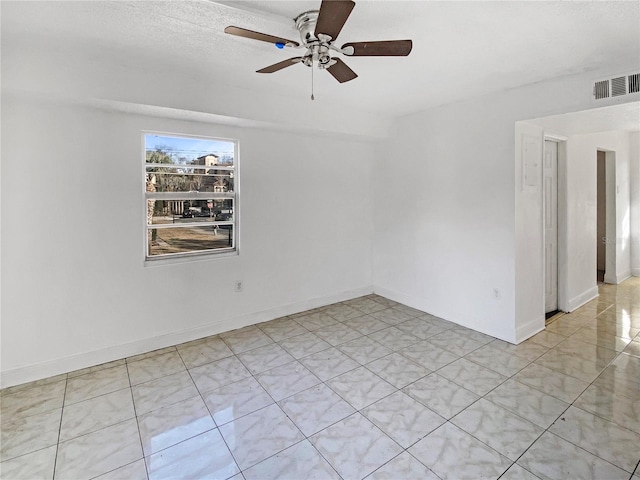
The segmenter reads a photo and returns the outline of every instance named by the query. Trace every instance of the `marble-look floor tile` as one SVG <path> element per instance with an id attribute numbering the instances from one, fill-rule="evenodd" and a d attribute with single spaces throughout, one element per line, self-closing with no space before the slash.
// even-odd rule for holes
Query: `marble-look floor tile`
<path id="1" fill-rule="evenodd" d="M 337 347 L 343 352 L 360 364 L 365 364 L 392 353 L 392 350 L 384 346 L 367 336 L 364 336 L 345 343 Z"/>
<path id="2" fill-rule="evenodd" d="M 185 370 L 186 368 L 180 356 L 176 350 L 164 354 L 158 355 L 134 362 L 128 362 L 127 365 L 131 385 L 135 385 L 159 378 L 174 373 Z"/>
<path id="3" fill-rule="evenodd" d="M 148 412 L 198 395 L 198 391 L 195 386 L 188 372 L 184 371 L 154 380 L 132 387 L 135 409 L 138 416 L 142 415 Z"/>
<path id="4" fill-rule="evenodd" d="M 624 353 L 638 357 L 640 357 L 640 340 L 634 340 L 627 345 L 623 351 Z"/>
<path id="5" fill-rule="evenodd" d="M 253 377 L 251 377 L 225 386 L 207 393 L 204 397 L 207 406 L 217 425 L 222 425 L 274 403 L 271 397 Z"/>
<path id="6" fill-rule="evenodd" d="M 255 326 L 252 326 L 220 334 L 220 336 L 233 352 L 237 354 L 272 343 L 273 343 L 273 340 Z"/>
<path id="7" fill-rule="evenodd" d="M 274 404 L 221 426 L 219 429 L 242 471 L 281 451 L 304 439 L 304 437 L 300 431 L 278 406 Z"/>
<path id="8" fill-rule="evenodd" d="M 191 368 L 225 358 L 233 355 L 233 353 L 220 337 L 214 336 L 178 345 L 177 348 L 178 352 L 187 368 Z"/>
<path id="9" fill-rule="evenodd" d="M 495 337 L 461 326 L 458 326 L 451 329 L 451 331 L 476 341 L 485 345 L 495 340 Z"/>
<path id="10" fill-rule="evenodd" d="M 280 407 L 287 415 L 298 427 L 304 435 L 308 437 L 329 426 L 347 417 L 355 412 L 354 408 L 346 402 L 332 390 L 324 384 L 320 384 L 291 396 L 286 399 L 279 402 Z"/>
<path id="11" fill-rule="evenodd" d="M 512 376 L 530 364 L 529 360 L 507 353 L 506 351 L 492 348 L 489 344 L 468 354 L 465 358 L 507 377 Z"/>
<path id="12" fill-rule="evenodd" d="M 407 452 L 403 452 L 378 469 L 366 478 L 369 480 L 389 480 L 410 479 L 433 480 L 439 480 L 439 478 L 431 471 Z"/>
<path id="13" fill-rule="evenodd" d="M 423 340 L 443 332 L 447 330 L 447 328 L 433 324 L 420 318 L 414 318 L 396 325 L 397 328 L 406 333 L 410 334 Z"/>
<path id="14" fill-rule="evenodd" d="M 382 304 L 371 299 L 361 297 L 349 305 L 355 308 L 366 314 L 370 314 L 379 311 L 387 309 L 388 307 Z"/>
<path id="15" fill-rule="evenodd" d="M 403 392 L 418 401 L 443 417 L 449 419 L 476 401 L 480 397 L 474 393 L 434 373 L 404 388 Z"/>
<path id="16" fill-rule="evenodd" d="M 323 340 L 312 332 L 308 332 L 304 334 L 288 338 L 279 342 L 279 345 L 295 358 L 300 359 L 332 347 L 331 345 Z"/>
<path id="17" fill-rule="evenodd" d="M 60 441 L 65 441 L 135 417 L 132 395 L 130 388 L 118 391 L 66 406 L 63 413 L 60 431 Z"/>
<path id="18" fill-rule="evenodd" d="M 142 453 L 136 420 L 132 419 L 80 437 L 59 444 L 55 470 L 55 478 L 71 478 L 75 480 L 88 479 L 113 470 L 142 458 Z"/>
<path id="19" fill-rule="evenodd" d="M 3 423 L 0 432 L 0 460 L 1 462 L 39 450 L 56 444 L 58 440 L 62 409 L 58 409 L 24 417 L 17 417 L 14 421 Z"/>
<path id="20" fill-rule="evenodd" d="M 455 332 L 449 330 L 428 338 L 426 341 L 459 356 L 463 356 L 483 346 L 484 344 Z"/>
<path id="21" fill-rule="evenodd" d="M 640 397 L 629 397 L 621 395 L 616 395 L 608 388 L 598 385 L 591 385 L 574 403 L 575 406 L 640 434 Z"/>
<path id="22" fill-rule="evenodd" d="M 430 324 L 434 326 L 438 326 L 444 330 L 454 329 L 457 325 L 457 324 L 443 319 L 439 317 L 429 314 L 425 314 L 417 317 L 415 317 Z"/>
<path id="23" fill-rule="evenodd" d="M 299 479 L 312 480 L 340 480 L 339 475 L 335 471 L 328 463 L 306 439 L 257 464 L 243 472 L 246 480 L 281 480 L 288 479 L 295 480 Z"/>
<path id="24" fill-rule="evenodd" d="M 126 388 L 130 386 L 128 373 L 126 364 L 97 371 L 68 379 L 67 384 L 64 404 L 68 405 Z"/>
<path id="25" fill-rule="evenodd" d="M 305 328 L 310 331 L 314 331 L 324 327 L 326 327 L 338 324 L 339 322 L 330 315 L 324 311 L 309 313 L 303 312 L 303 314 L 295 318 L 295 321 L 301 325 Z"/>
<path id="26" fill-rule="evenodd" d="M 137 418 L 144 455 L 148 456 L 173 445 L 212 429 L 216 426 L 206 406 L 201 397 L 197 396 L 150 412 Z"/>
<path id="27" fill-rule="evenodd" d="M 386 329 L 373 333 L 369 337 L 390 349 L 395 351 L 403 349 L 421 341 L 421 339 L 393 326 Z"/>
<path id="28" fill-rule="evenodd" d="M 52 446 L 21 456 L 0 463 L 0 478 L 11 480 L 32 480 L 36 479 L 43 480 L 53 480 L 54 468 L 57 448 L 57 444 Z"/>
<path id="29" fill-rule="evenodd" d="M 589 385 L 589 383 L 547 368 L 536 363 L 532 363 L 515 375 L 514 379 L 521 383 L 528 385 L 542 392 L 555 397 L 565 402 L 570 403 L 574 401 Z"/>
<path id="30" fill-rule="evenodd" d="M 587 328 L 583 328 L 571 336 L 572 339 L 579 340 L 583 342 L 588 343 L 619 352 L 624 350 L 629 343 L 631 342 L 632 338 L 624 338 L 618 337 L 612 334 L 601 332 L 595 329 Z"/>
<path id="31" fill-rule="evenodd" d="M 359 317 L 364 315 L 365 313 L 353 307 L 343 304 L 335 304 L 328 307 L 323 311 L 328 314 L 336 320 L 340 322 Z"/>
<path id="32" fill-rule="evenodd" d="M 35 387 L 40 387 L 54 383 L 66 380 L 68 378 L 68 374 L 64 374 L 58 375 L 30 382 L 20 384 L 0 389 L 0 397 L 13 394 L 25 390 L 31 389 Z"/>
<path id="33" fill-rule="evenodd" d="M 569 336 L 575 333 L 586 325 L 585 320 L 579 317 L 570 318 L 566 318 L 566 315 L 559 319 L 554 321 L 550 324 L 546 326 L 545 330 L 554 333 L 565 336 Z"/>
<path id="34" fill-rule="evenodd" d="M 199 391 L 203 393 L 210 391 L 251 376 L 251 374 L 244 365 L 236 356 L 229 357 L 193 368 L 189 370 L 195 384 Z"/>
<path id="35" fill-rule="evenodd" d="M 367 368 L 397 388 L 402 388 L 411 383 L 431 373 L 430 370 L 409 360 L 405 357 L 397 353 L 393 353 L 365 365 Z"/>
<path id="36" fill-rule="evenodd" d="M 65 393 L 65 387 L 67 380 L 64 379 L 59 381 L 39 385 L 26 389 L 20 389 L 9 394 L 0 397 L 0 422 L 4 423 L 13 421 L 20 417 L 44 413 L 48 411 L 54 410 L 62 407 Z"/>
<path id="37" fill-rule="evenodd" d="M 526 360 L 533 361 L 540 357 L 548 351 L 549 347 L 537 344 L 528 340 L 517 345 L 511 344 L 511 343 L 496 339 L 496 340 L 486 345 L 497 350 L 501 350 L 512 355 L 517 356 Z"/>
<path id="38" fill-rule="evenodd" d="M 276 342 L 283 340 L 290 337 L 300 335 L 308 332 L 308 330 L 299 323 L 292 319 L 288 318 L 281 318 L 273 321 L 263 323 L 258 325 L 259 328 Z"/>
<path id="39" fill-rule="evenodd" d="M 285 364 L 295 360 L 293 357 L 277 344 L 274 343 L 248 351 L 238 356 L 240 360 L 248 369 L 254 375 Z"/>
<path id="40" fill-rule="evenodd" d="M 315 334 L 333 346 L 337 346 L 362 336 L 361 334 L 341 323 L 338 324 L 322 328 L 315 331 Z"/>
<path id="41" fill-rule="evenodd" d="M 125 359 L 121 359 L 81 369 L 68 373 L 68 378 L 71 378 L 89 373 L 91 373 L 113 367 L 126 364 Z"/>
<path id="42" fill-rule="evenodd" d="M 97 480 L 148 480 L 146 467 L 144 459 L 140 459 L 136 461 L 111 471 L 105 474 L 104 474 L 94 478 Z"/>
<path id="43" fill-rule="evenodd" d="M 498 478 L 512 463 L 508 459 L 462 430 L 450 423 L 446 423 L 410 448 L 408 451 L 443 480 L 458 480 L 488 478 Z"/>
<path id="44" fill-rule="evenodd" d="M 481 399 L 451 419 L 452 423 L 495 450 L 513 461 L 517 460 L 524 451 L 543 433 L 544 429 L 484 399 Z"/>
<path id="45" fill-rule="evenodd" d="M 318 384 L 322 382 L 299 362 L 295 361 L 272 369 L 258 375 L 256 379 L 273 398 L 278 401 Z"/>
<path id="46" fill-rule="evenodd" d="M 388 324 L 370 315 L 364 315 L 366 316 L 358 317 L 353 319 L 347 320 L 343 322 L 344 325 L 354 330 L 363 335 L 367 335 L 389 327 Z"/>
<path id="47" fill-rule="evenodd" d="M 500 480 L 539 480 L 539 477 L 535 476 L 530 472 L 526 470 L 516 463 L 514 463 L 500 478 Z"/>
<path id="48" fill-rule="evenodd" d="M 555 346 L 568 338 L 557 333 L 551 332 L 547 330 L 540 332 L 527 340 L 528 342 L 535 343 L 541 345 L 545 347 L 551 348 Z"/>
<path id="49" fill-rule="evenodd" d="M 389 325 L 393 326 L 408 320 L 409 320 L 415 317 L 394 307 L 381 311 L 372 313 L 371 316 L 388 324 Z"/>
<path id="50" fill-rule="evenodd" d="M 445 419 L 402 392 L 398 391 L 363 409 L 361 413 L 365 416 L 379 428 L 405 449 L 412 445 L 433 431 L 446 421 Z"/>
<path id="51" fill-rule="evenodd" d="M 436 370 L 455 361 L 460 357 L 427 341 L 423 341 L 398 351 L 398 353 L 430 370 Z"/>
<path id="52" fill-rule="evenodd" d="M 328 386 L 353 406 L 357 411 L 396 391 L 397 389 L 364 367 L 359 367 L 326 382 Z"/>
<path id="53" fill-rule="evenodd" d="M 341 476 L 346 479 L 362 479 L 402 452 L 402 448 L 358 412 L 351 416 L 311 437 L 310 441 Z"/>
<path id="54" fill-rule="evenodd" d="M 606 367 L 609 361 L 599 360 L 596 358 L 582 358 L 574 353 L 568 352 L 564 352 L 554 348 L 536 360 L 535 363 L 586 382 L 592 382 Z"/>
<path id="55" fill-rule="evenodd" d="M 561 400 L 541 392 L 531 387 L 510 379 L 505 382 L 487 395 L 486 399 L 518 415 L 543 428 L 550 426 L 569 405 Z"/>
<path id="56" fill-rule="evenodd" d="M 145 458 L 148 470 L 149 480 L 154 480 L 184 478 L 215 478 L 226 479 L 238 473 L 239 469 L 235 462 L 220 433 L 217 429 L 213 429 Z"/>
<path id="57" fill-rule="evenodd" d="M 597 457 L 549 432 L 545 432 L 518 461 L 517 463 L 540 478 L 553 480 L 580 479 L 591 479 L 595 480 L 602 479 L 612 480 L 629 478 L 629 473 Z"/>
<path id="58" fill-rule="evenodd" d="M 402 312 L 408 315 L 413 318 L 414 317 L 418 317 L 422 316 L 426 314 L 426 312 L 401 304 L 399 304 L 391 308 L 393 309 Z"/>
<path id="59" fill-rule="evenodd" d="M 640 435 L 578 408 L 572 406 L 550 427 L 549 431 L 570 442 L 611 463 L 632 473 L 640 460 L 640 449 L 629 449 L 630 445 L 640 446 Z"/>
<path id="60" fill-rule="evenodd" d="M 466 359 L 466 358 L 462 358 L 438 370 L 439 375 L 481 396 L 484 395 L 499 385 L 507 379 L 506 377 Z"/>
<path id="61" fill-rule="evenodd" d="M 360 364 L 345 354 L 333 347 L 327 349 L 300 359 L 300 362 L 321 380 L 325 381 L 359 367 Z"/>
<path id="62" fill-rule="evenodd" d="M 127 363 L 129 362 L 133 362 L 141 360 L 152 357 L 158 355 L 168 353 L 176 350 L 176 346 L 169 346 L 140 354 L 129 357 L 125 359 Z"/>
<path id="63" fill-rule="evenodd" d="M 616 370 L 609 367 L 594 381 L 592 385 L 600 388 L 604 392 L 609 392 L 608 395 L 627 397 L 634 399 L 640 398 L 640 383 L 638 383 L 624 375 L 619 374 Z"/>
<path id="64" fill-rule="evenodd" d="M 367 296 L 367 297 L 387 307 L 392 307 L 398 305 L 399 305 L 399 303 L 382 296 L 375 294 L 371 294 Z"/>
<path id="65" fill-rule="evenodd" d="M 611 364 L 609 368 L 614 371 L 614 376 L 635 382 L 640 384 L 640 358 L 623 353 L 616 358 Z"/>

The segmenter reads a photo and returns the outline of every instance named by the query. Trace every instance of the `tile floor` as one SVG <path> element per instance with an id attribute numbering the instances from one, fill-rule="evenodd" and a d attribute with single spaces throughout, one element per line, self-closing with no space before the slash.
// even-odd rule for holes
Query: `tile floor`
<path id="1" fill-rule="evenodd" d="M 375 295 L 360 298 L 230 332 L 1 391 L 1 419 L 0 476 L 4 479 L 165 479 L 172 478 L 295 479 L 489 479 L 640 479 L 640 278 L 633 278 L 618 286 L 601 285 L 599 298 L 551 323 L 546 330 L 517 347 Z"/>

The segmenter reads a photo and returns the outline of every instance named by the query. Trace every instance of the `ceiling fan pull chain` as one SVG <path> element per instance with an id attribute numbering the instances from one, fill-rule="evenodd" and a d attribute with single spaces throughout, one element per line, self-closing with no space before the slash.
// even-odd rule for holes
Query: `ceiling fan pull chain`
<path id="1" fill-rule="evenodd" d="M 314 93 L 314 73 L 313 63 L 311 66 L 311 99 L 312 101 L 315 100 Z"/>

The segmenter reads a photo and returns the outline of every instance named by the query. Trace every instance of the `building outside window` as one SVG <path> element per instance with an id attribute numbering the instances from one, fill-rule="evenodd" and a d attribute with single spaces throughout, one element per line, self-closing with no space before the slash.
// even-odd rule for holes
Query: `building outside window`
<path id="1" fill-rule="evenodd" d="M 237 167 L 237 141 L 198 137 L 177 136 L 155 133 L 144 133 L 144 167 L 146 219 L 146 260 L 201 255 L 212 255 L 237 251 L 238 182 Z"/>

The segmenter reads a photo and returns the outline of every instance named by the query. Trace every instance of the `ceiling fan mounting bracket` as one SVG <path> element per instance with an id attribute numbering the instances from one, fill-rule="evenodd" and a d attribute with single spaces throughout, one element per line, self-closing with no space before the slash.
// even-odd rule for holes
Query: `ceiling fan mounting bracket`
<path id="1" fill-rule="evenodd" d="M 301 40 L 303 45 L 307 46 L 310 42 L 318 40 L 314 33 L 318 17 L 319 10 L 312 10 L 301 13 L 294 19 L 295 25 L 300 33 Z"/>

